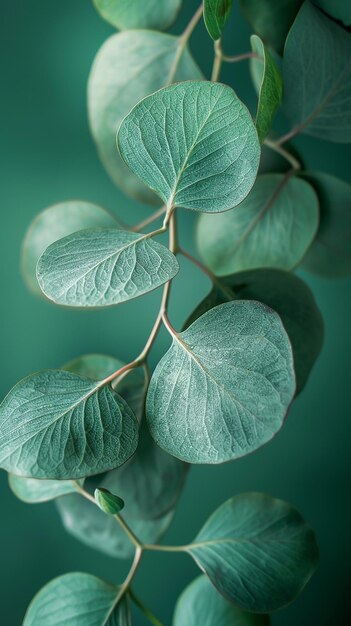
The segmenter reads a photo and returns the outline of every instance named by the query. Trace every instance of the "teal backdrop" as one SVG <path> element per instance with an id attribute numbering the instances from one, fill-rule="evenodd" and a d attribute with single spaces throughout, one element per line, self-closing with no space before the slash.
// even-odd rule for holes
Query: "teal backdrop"
<path id="1" fill-rule="evenodd" d="M 24 375 L 42 368 L 54 368 L 80 354 L 96 351 L 113 354 L 128 361 L 140 350 L 152 325 L 160 296 L 159 292 L 110 310 L 82 312 L 60 309 L 27 293 L 20 275 L 19 264 L 21 240 L 30 221 L 43 208 L 58 201 L 75 198 L 90 200 L 118 213 L 125 221 L 135 222 L 147 216 L 149 209 L 135 204 L 116 189 L 102 169 L 89 133 L 86 110 L 86 86 L 89 68 L 100 45 L 114 31 L 100 19 L 89 0 L 0 0 L 1 171 L 1 316 L 0 333 L 2 365 L 0 383 L 2 396 Z M 280 435 L 258 452 L 237 462 L 214 467 L 193 467 L 173 524 L 167 535 L 167 543 L 188 542 L 217 505 L 236 493 L 249 490 L 269 492 L 296 505 L 316 531 L 321 552 L 320 568 L 298 600 L 273 616 L 273 626 L 348 626 L 351 622 L 349 597 L 351 545 L 350 520 L 350 413 L 348 395 L 350 384 L 350 335 L 351 301 L 349 280 L 329 281 L 304 275 L 313 290 L 326 322 L 325 348 L 302 395 L 297 400 Z M 43 584 L 61 573 L 80 570 L 120 582 L 129 564 L 105 557 L 68 537 L 59 522 L 54 504 L 24 505 L 8 491 L 6 473 L 0 472 L 0 623 L 4 626 L 19 626 L 30 599 Z M 197 569 L 186 555 L 147 554 L 135 581 L 138 593 L 166 625 L 170 626 L 173 607 L 180 590 L 197 574 Z M 306 166 L 348 179 L 351 159 L 350 147 L 301 137 L 295 144 L 303 153 Z M 187 263 L 183 263 L 184 270 L 172 293 L 171 318 L 179 326 L 208 287 L 207 280 Z M 255 97 L 248 74 L 248 66 L 245 62 L 225 67 L 222 76 L 254 110 Z M 224 41 L 229 55 L 249 50 L 249 29 L 235 8 Z M 192 44 L 196 57 L 208 75 L 213 49 L 202 24 L 193 37 Z M 192 247 L 194 215 L 184 211 L 181 220 L 183 242 Z M 188 0 L 173 31 L 180 32 L 198 5 L 196 0 Z M 151 355 L 154 365 L 169 342 L 164 332 Z M 141 614 L 135 614 L 135 626 L 147 624 Z M 277 125 L 287 129 L 281 119 Z"/>

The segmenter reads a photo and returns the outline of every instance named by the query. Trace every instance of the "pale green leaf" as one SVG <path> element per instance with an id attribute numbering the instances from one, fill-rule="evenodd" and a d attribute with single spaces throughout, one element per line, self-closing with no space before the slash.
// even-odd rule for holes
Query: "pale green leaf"
<path id="1" fill-rule="evenodd" d="M 253 613 L 245 612 L 225 599 L 215 590 L 208 580 L 206 576 L 200 576 L 187 586 L 179 598 L 177 603 L 173 620 L 173 626 L 218 626 L 269 626 L 270 620 L 267 615 L 258 615 Z"/>
<path id="2" fill-rule="evenodd" d="M 201 72 L 189 53 L 187 46 L 183 47 L 181 38 L 150 31 L 134 31 L 117 34 L 111 37 L 103 44 L 94 61 L 88 83 L 88 110 L 91 130 L 104 166 L 115 183 L 126 193 L 138 200 L 152 204 L 159 203 L 158 198 L 136 177 L 119 156 L 116 146 L 116 133 L 123 118 L 141 99 L 171 82 L 202 78 Z"/>
<path id="3" fill-rule="evenodd" d="M 118 496 L 112 493 L 106 489 L 100 487 L 100 488 L 95 489 L 94 496 L 97 504 L 102 511 L 107 514 L 111 515 L 115 515 L 123 509 L 125 505 L 124 501 Z"/>
<path id="4" fill-rule="evenodd" d="M 187 327 L 200 316 L 217 305 L 236 299 L 254 300 L 264 303 L 278 313 L 287 332 L 292 345 L 297 386 L 297 393 L 301 392 L 306 383 L 312 368 L 322 348 L 324 331 L 323 320 L 312 293 L 308 286 L 299 278 L 292 273 L 279 270 L 267 269 L 248 271 L 221 278 L 220 282 L 213 286 L 212 290 L 193 312 L 186 324 Z"/>
<path id="5" fill-rule="evenodd" d="M 306 253 L 317 232 L 319 215 L 317 196 L 312 187 L 304 181 L 291 175 L 267 174 L 258 177 L 255 186 L 246 200 L 236 209 L 218 216 L 204 215 L 199 220 L 197 232 L 197 244 L 202 257 L 213 272 L 219 275 L 225 275 L 243 270 L 267 267 L 290 270 L 299 264 Z"/>
<path id="6" fill-rule="evenodd" d="M 262 78 L 259 91 L 259 97 L 256 118 L 256 125 L 259 139 L 262 144 L 271 128 L 276 112 L 280 105 L 282 96 L 282 80 L 281 75 L 272 57 L 260 38 L 256 35 L 252 35 L 250 40 L 253 53 L 257 54 L 258 59 L 251 59 L 252 64 L 263 64 L 263 69 Z"/>
<path id="7" fill-rule="evenodd" d="M 104 19 L 117 28 L 122 30 L 139 29 L 148 29 L 163 30 L 170 26 L 176 18 L 181 5 L 181 0 L 93 0 L 96 8 Z"/>
<path id="8" fill-rule="evenodd" d="M 303 266 L 314 273 L 330 277 L 340 277 L 350 275 L 351 271 L 351 185 L 339 179 L 324 173 L 305 172 L 303 176 L 315 189 L 319 198 L 320 206 L 320 224 L 317 236 L 303 261 Z"/>
<path id="9" fill-rule="evenodd" d="M 21 256 L 21 268 L 23 277 L 28 288 L 37 294 L 42 295 L 36 276 L 36 267 L 38 259 L 47 247 L 55 241 L 81 229 L 97 227 L 118 228 L 118 221 L 104 209 L 96 205 L 82 201 L 68 201 L 51 206 L 37 215 L 31 223 L 27 231 L 23 242 Z"/>
<path id="10" fill-rule="evenodd" d="M 295 391 L 295 384 L 290 343 L 279 316 L 272 310 L 258 302 L 237 301 L 219 305 L 203 315 L 186 330 L 174 336 L 173 344 L 157 366 L 151 380 L 147 397 L 146 410 L 151 433 L 157 444 L 171 454 L 191 463 L 219 463 L 241 457 L 258 448 L 271 439 L 281 426 Z"/>
<path id="11" fill-rule="evenodd" d="M 302 132 L 327 140 L 343 143 L 351 142 L 351 109 L 349 105 L 351 97 L 351 38 L 349 33 L 306 0 L 301 9 L 288 36 L 284 53 L 283 73 L 284 91 L 283 103 L 285 112 L 295 132 Z"/>
<path id="12" fill-rule="evenodd" d="M 217 40 L 221 37 L 225 25 L 229 17 L 232 7 L 232 0 L 204 0 L 204 5 L 203 12 L 205 24 L 208 32 L 212 39 Z"/>
<path id="13" fill-rule="evenodd" d="M 260 36 L 264 42 L 282 55 L 286 38 L 290 28 L 304 0 L 240 0 L 240 7 L 243 14 L 250 24 L 256 34 Z"/>
<path id="14" fill-rule="evenodd" d="M 60 479 L 80 478 L 114 468 L 124 463 L 135 451 L 138 440 L 138 423 L 133 413 L 124 400 L 107 385 L 101 387 L 99 383 L 90 380 L 62 370 L 44 370 L 20 381 L 9 393 L 0 406 L 0 466 L 12 473 L 33 478 Z"/>
<path id="15" fill-rule="evenodd" d="M 42 480 L 23 477 L 9 474 L 9 485 L 14 494 L 22 501 L 28 503 L 39 503 L 51 500 L 63 495 L 77 491 L 76 490 L 76 481 L 66 480 Z M 81 483 L 84 481 L 77 481 Z"/>
<path id="16" fill-rule="evenodd" d="M 348 0 L 313 0 L 314 3 L 327 13 L 336 19 L 341 21 L 346 25 L 351 25 L 351 2 Z"/>
<path id="17" fill-rule="evenodd" d="M 23 626 L 58 626 L 64 623 L 68 626 L 131 626 L 131 617 L 126 595 L 116 605 L 120 588 L 104 581 L 92 575 L 84 573 L 70 573 L 56 578 L 42 588 L 31 602 L 24 619 Z"/>
<path id="18" fill-rule="evenodd" d="M 39 259 L 37 266 L 37 278 L 42 290 L 48 298 L 60 305 L 86 307 L 98 307 L 115 305 L 142 295 L 162 285 L 175 276 L 179 268 L 176 258 L 165 246 L 153 240 L 147 235 L 114 229 L 88 229 L 68 236 L 50 245 Z"/>
<path id="19" fill-rule="evenodd" d="M 157 192 L 167 205 L 209 212 L 225 211 L 239 204 L 249 192 L 255 180 L 259 164 L 260 150 L 257 133 L 249 112 L 230 87 L 217 83 L 201 81 L 188 81 L 162 89 L 138 103 L 122 122 L 117 138 L 120 153 L 131 169 L 152 189 Z"/>
<path id="20" fill-rule="evenodd" d="M 256 612 L 271 612 L 288 604 L 299 594 L 314 572 L 318 562 L 318 550 L 313 531 L 304 521 L 299 513 L 287 503 L 264 494 L 249 493 L 236 496 L 227 501 L 214 512 L 196 537 L 193 543 L 188 546 L 188 551 L 219 592 L 245 610 Z"/>

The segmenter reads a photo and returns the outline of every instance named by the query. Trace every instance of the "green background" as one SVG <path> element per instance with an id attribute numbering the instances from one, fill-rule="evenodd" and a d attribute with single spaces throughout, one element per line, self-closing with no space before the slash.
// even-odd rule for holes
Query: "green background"
<path id="1" fill-rule="evenodd" d="M 88 130 L 86 110 L 86 81 L 95 54 L 112 29 L 100 19 L 89 0 L 0 0 L 1 84 L 1 290 L 2 294 L 0 336 L 2 366 L 0 383 L 2 397 L 22 376 L 42 368 L 55 367 L 83 353 L 97 351 L 112 354 L 129 361 L 143 346 L 157 309 L 160 292 L 106 311 L 78 312 L 57 308 L 27 293 L 19 272 L 20 245 L 26 228 L 38 211 L 55 202 L 72 198 L 88 199 L 118 212 L 124 220 L 134 222 L 146 216 L 149 209 L 134 204 L 115 189 L 100 164 Z M 321 549 L 321 567 L 297 602 L 273 616 L 274 626 L 318 625 L 345 626 L 351 623 L 349 607 L 350 511 L 350 487 L 349 478 L 350 414 L 348 401 L 351 301 L 348 281 L 332 282 L 306 276 L 325 318 L 326 338 L 323 353 L 303 394 L 297 400 L 281 433 L 269 444 L 251 456 L 228 465 L 193 468 L 166 542 L 187 543 L 218 504 L 237 492 L 251 490 L 268 492 L 294 503 L 315 529 Z M 37 590 L 51 578 L 68 571 L 86 571 L 120 582 L 129 564 L 110 559 L 79 544 L 62 530 L 53 504 L 28 506 L 18 501 L 9 491 L 5 474 L 0 472 L 0 623 L 7 626 L 20 626 L 27 604 Z M 180 591 L 198 572 L 186 555 L 147 555 L 136 579 L 136 590 L 167 626 L 171 625 L 172 608 Z M 296 141 L 308 166 L 348 179 L 351 152 L 348 146 L 330 144 L 304 137 Z M 171 318 L 179 326 L 208 287 L 206 279 L 185 262 L 181 279 L 177 277 L 172 295 Z M 229 55 L 249 50 L 249 30 L 235 8 L 224 42 Z M 255 99 L 245 63 L 226 66 L 221 77 L 232 84 L 253 110 Z M 196 57 L 208 75 L 212 57 L 211 43 L 202 25 L 191 40 Z M 183 242 L 192 246 L 194 215 L 183 212 L 181 223 Z M 198 1 L 187 0 L 174 32 L 179 32 L 194 11 Z M 155 364 L 169 340 L 164 332 L 151 355 Z M 135 615 L 135 626 L 145 624 L 141 615 Z"/>

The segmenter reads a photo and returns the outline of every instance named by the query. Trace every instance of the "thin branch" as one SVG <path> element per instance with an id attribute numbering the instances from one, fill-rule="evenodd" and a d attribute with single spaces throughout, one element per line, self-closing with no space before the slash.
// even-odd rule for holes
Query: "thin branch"
<path id="1" fill-rule="evenodd" d="M 232 56 L 222 55 L 222 60 L 227 63 L 236 63 L 245 60 L 255 58 L 259 58 L 259 57 L 256 53 L 252 52 L 247 52 L 249 53 L 244 53 L 237 55 Z"/>
<path id="2" fill-rule="evenodd" d="M 166 206 L 162 206 L 162 207 L 153 213 L 147 218 L 130 228 L 131 231 L 136 232 L 143 230 L 143 228 L 147 226 L 151 223 L 152 223 L 162 216 L 166 211 L 167 210 Z"/>
<path id="3" fill-rule="evenodd" d="M 140 599 L 138 597 L 131 588 L 129 588 L 128 593 L 128 594 L 134 603 L 144 614 L 149 621 L 155 626 L 164 626 L 148 608 L 144 606 Z"/>
<path id="4" fill-rule="evenodd" d="M 290 163 L 294 170 L 301 170 L 301 164 L 289 151 L 282 147 L 279 142 L 273 141 L 266 138 L 264 142 L 266 146 L 282 156 L 284 158 Z"/>
<path id="5" fill-rule="evenodd" d="M 231 300 L 235 297 L 234 291 L 226 285 L 202 263 L 195 257 L 182 248 L 179 247 L 178 250 L 179 254 L 180 254 L 186 258 L 205 274 L 211 281 L 219 289 Z"/>
<path id="6" fill-rule="evenodd" d="M 219 39 L 214 42 L 214 53 L 215 53 L 213 66 L 211 78 L 211 81 L 216 82 L 218 81 L 222 64 L 223 58 L 223 54 L 221 44 L 221 40 Z"/>
<path id="7" fill-rule="evenodd" d="M 203 11 L 203 5 L 201 4 L 191 19 L 187 26 L 183 32 L 179 37 L 179 41 L 177 51 L 175 56 L 174 61 L 170 70 L 166 84 L 169 85 L 173 82 L 181 59 L 188 42 L 193 32 L 201 18 Z"/>

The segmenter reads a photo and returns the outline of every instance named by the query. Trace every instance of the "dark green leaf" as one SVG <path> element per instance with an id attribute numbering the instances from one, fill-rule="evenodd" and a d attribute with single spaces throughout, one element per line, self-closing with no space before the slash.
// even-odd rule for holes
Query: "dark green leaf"
<path id="1" fill-rule="evenodd" d="M 97 504 L 102 511 L 107 514 L 111 515 L 115 515 L 123 509 L 125 505 L 124 501 L 118 496 L 112 493 L 106 489 L 100 487 L 95 490 L 94 495 Z"/>
<path id="2" fill-rule="evenodd" d="M 82 229 L 98 227 L 105 228 L 118 228 L 118 221 L 109 213 L 104 209 L 98 206 L 87 202 L 79 201 L 67 201 L 52 206 L 37 215 L 30 225 L 28 229 L 23 242 L 21 258 L 21 266 L 23 277 L 28 288 L 32 290 L 34 293 L 42 295 L 36 276 L 36 266 L 39 258 L 46 248 L 55 241 Z"/>
<path id="3" fill-rule="evenodd" d="M 115 183 L 126 193 L 138 200 L 152 204 L 159 203 L 158 199 L 131 171 L 119 156 L 116 146 L 116 132 L 123 118 L 141 99 L 171 82 L 202 78 L 201 72 L 180 38 L 151 31 L 131 31 L 112 36 L 103 45 L 96 57 L 90 74 L 88 86 L 88 109 L 91 130 L 104 166 Z"/>
<path id="4" fill-rule="evenodd" d="M 245 201 L 236 209 L 217 216 L 202 215 L 199 220 L 197 234 L 198 248 L 207 265 L 218 275 L 225 275 L 243 270 L 269 267 L 290 270 L 300 263 L 317 232 L 319 215 L 317 195 L 310 185 L 298 178 L 292 177 L 288 175 L 270 174 L 259 176 L 252 191 Z"/>
<path id="5" fill-rule="evenodd" d="M 267 307 L 257 302 L 237 301 L 217 306 L 200 317 L 185 331 L 174 336 L 173 344 L 156 368 L 151 380 L 147 397 L 146 412 L 152 436 L 161 447 L 171 454 L 192 463 L 219 463 L 241 457 L 258 448 L 271 439 L 280 428 L 295 391 L 295 384 L 290 343 L 278 315 Z"/>
<path id="6" fill-rule="evenodd" d="M 206 576 L 200 576 L 187 586 L 179 598 L 177 603 L 173 620 L 173 626 L 269 626 L 270 620 L 268 616 L 245 612 L 231 603 L 225 600 L 213 587 L 208 580 Z"/>
<path id="7" fill-rule="evenodd" d="M 9 477 L 9 485 L 14 494 L 22 501 L 28 503 L 39 503 L 51 500 L 63 495 L 77 491 L 76 490 L 76 481 L 66 480 L 42 480 L 23 477 L 10 474 Z M 83 481 L 77 481 L 82 484 Z"/>
<path id="8" fill-rule="evenodd" d="M 346 25 L 351 25 L 351 4 L 349 0 L 313 0 L 314 3 L 327 13 L 336 19 L 340 20 Z"/>
<path id="9" fill-rule="evenodd" d="M 318 550 L 313 532 L 295 509 L 285 502 L 264 494 L 250 493 L 236 496 L 227 501 L 214 512 L 188 549 L 188 551 L 219 592 L 245 610 L 257 612 L 271 612 L 288 604 L 299 594 L 315 571 L 318 561 Z"/>
<path id="10" fill-rule="evenodd" d="M 230 87 L 217 83 L 201 81 L 187 81 L 160 90 L 137 104 L 122 122 L 117 136 L 118 146 L 122 157 L 136 175 L 157 193 L 167 205 L 209 212 L 225 211 L 239 204 L 249 192 L 255 180 L 259 163 L 260 151 L 257 133 L 248 110 Z"/>
<path id="11" fill-rule="evenodd" d="M 259 97 L 256 118 L 256 126 L 260 142 L 262 143 L 269 132 L 271 128 L 276 112 L 280 105 L 282 96 L 282 80 L 281 75 L 271 55 L 258 36 L 252 35 L 250 40 L 251 42 L 252 51 L 257 54 L 258 58 L 252 59 L 252 64 L 258 64 L 263 65 L 263 69 L 261 82 L 259 90 Z"/>
<path id="12" fill-rule="evenodd" d="M 278 270 L 258 270 L 243 272 L 222 278 L 219 284 L 214 286 L 210 293 L 197 307 L 185 325 L 189 325 L 197 318 L 215 306 L 234 299 L 240 299 L 260 301 L 276 311 L 280 316 L 292 344 L 297 385 L 297 393 L 301 392 L 306 383 L 311 370 L 321 350 L 323 343 L 323 320 L 310 289 L 301 279 L 291 273 Z"/>
<path id="13" fill-rule="evenodd" d="M 282 55 L 287 35 L 301 5 L 304 0 L 240 0 L 240 7 L 243 14 L 250 24 L 256 34 L 260 36 L 266 44 L 272 47 Z"/>
<path id="14" fill-rule="evenodd" d="M 321 12 L 306 0 L 299 13 L 289 34 L 284 53 L 283 73 L 284 91 L 283 103 L 285 112 L 296 132 L 302 132 L 327 140 L 343 143 L 351 142 L 351 109 L 349 105 L 351 97 L 351 38 L 348 32 Z"/>
<path id="15" fill-rule="evenodd" d="M 181 0 L 143 0 L 94 0 L 95 6 L 104 19 L 117 28 L 122 30 L 139 29 L 149 29 L 162 30 L 167 28 L 174 21 L 181 6 Z"/>
<path id="16" fill-rule="evenodd" d="M 58 626 L 64 623 L 68 626 L 131 626 L 131 618 L 128 604 L 125 595 L 116 606 L 120 588 L 89 574 L 83 573 L 70 573 L 59 577 L 53 580 L 41 589 L 31 602 L 24 619 L 23 626 Z"/>
<path id="17" fill-rule="evenodd" d="M 315 189 L 319 198 L 321 214 L 320 219 L 320 224 L 317 236 L 303 261 L 303 267 L 315 273 L 330 277 L 348 276 L 351 272 L 351 186 L 345 182 L 330 175 L 322 173 L 307 172 L 302 175 Z"/>
<path id="18" fill-rule="evenodd" d="M 207 30 L 212 39 L 216 40 L 221 37 L 225 25 L 229 17 L 232 7 L 232 0 L 204 0 L 204 19 Z"/>
<path id="19" fill-rule="evenodd" d="M 135 451 L 138 440 L 138 423 L 133 413 L 124 400 L 107 385 L 102 387 L 97 383 L 69 372 L 58 370 L 44 370 L 22 380 L 11 390 L 2 403 L 0 409 L 0 466 L 12 473 L 33 478 L 56 479 L 66 479 L 81 478 L 114 468 L 124 463 Z"/>
<path id="20" fill-rule="evenodd" d="M 165 246 L 153 240 L 147 235 L 114 229 L 88 229 L 66 237 L 50 245 L 39 259 L 37 267 L 37 279 L 44 294 L 56 303 L 67 306 L 96 307 L 115 305 L 142 295 L 160 286 L 175 276 L 179 268 L 176 258 Z"/>

